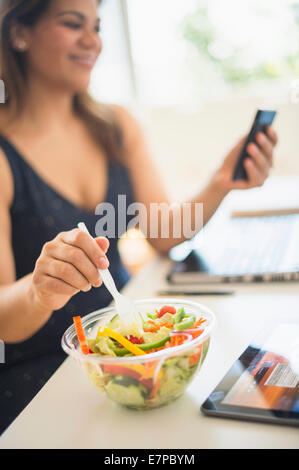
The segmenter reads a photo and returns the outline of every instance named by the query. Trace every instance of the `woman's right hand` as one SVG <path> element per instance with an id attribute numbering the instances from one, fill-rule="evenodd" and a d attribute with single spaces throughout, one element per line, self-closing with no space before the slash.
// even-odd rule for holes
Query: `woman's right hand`
<path id="1" fill-rule="evenodd" d="M 102 280 L 97 269 L 104 269 L 108 268 L 109 264 L 106 254 L 109 247 L 109 243 L 108 239 L 102 237 L 94 239 L 77 228 L 71 231 L 59 233 L 54 240 L 46 243 L 43 247 L 41 254 L 36 263 L 32 278 L 32 286 L 33 298 L 46 310 L 53 311 L 58 310 L 64 306 L 70 299 L 74 295 L 81 291 L 88 292 L 93 286 L 98 287 L 102 284 Z"/>

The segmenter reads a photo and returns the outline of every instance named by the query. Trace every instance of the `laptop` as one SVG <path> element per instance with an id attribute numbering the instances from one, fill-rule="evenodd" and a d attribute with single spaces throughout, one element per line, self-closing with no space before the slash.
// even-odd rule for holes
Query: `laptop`
<path id="1" fill-rule="evenodd" d="M 299 210 L 288 213 L 281 212 L 255 216 L 250 214 L 228 218 L 221 222 L 221 226 L 211 226 L 203 229 L 203 239 L 197 248 L 196 237 L 190 242 L 186 242 L 170 251 L 170 257 L 174 262 L 172 267 L 167 277 L 168 281 L 173 284 L 186 284 L 230 282 L 262 282 L 299 280 Z"/>

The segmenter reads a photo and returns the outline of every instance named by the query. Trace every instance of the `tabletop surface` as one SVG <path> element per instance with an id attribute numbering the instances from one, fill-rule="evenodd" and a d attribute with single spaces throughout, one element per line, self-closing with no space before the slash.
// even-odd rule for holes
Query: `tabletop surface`
<path id="1" fill-rule="evenodd" d="M 23 412 L 0 438 L 0 448 L 76 448 L 121 449 L 140 448 L 155 449 L 164 448 L 170 449 L 265 448 L 299 448 L 299 430 L 291 427 L 268 424 L 238 421 L 204 416 L 200 411 L 200 406 L 266 321 L 272 322 L 276 319 L 292 318 L 299 323 L 298 294 L 298 283 L 274 284 L 231 286 L 237 290 L 235 295 L 223 297 L 191 297 L 213 310 L 217 318 L 217 326 L 212 337 L 210 349 L 203 367 L 183 396 L 168 406 L 143 412 L 130 410 L 121 407 L 109 400 L 90 384 L 87 376 L 71 358 L 67 359 Z M 127 294 L 136 298 L 151 298 L 162 286 L 166 287 L 165 275 L 169 268 L 170 260 L 158 258 L 145 268 L 124 290 Z"/>
<path id="2" fill-rule="evenodd" d="M 200 407 L 231 366 L 265 324 L 276 320 L 291 319 L 299 324 L 299 282 L 286 283 L 230 284 L 228 288 L 236 293 L 231 296 L 213 296 L 187 297 L 187 300 L 197 301 L 214 311 L 217 319 L 217 326 L 212 336 L 209 352 L 200 372 L 189 386 L 184 395 L 174 402 L 164 407 L 147 411 L 133 411 L 122 407 L 109 400 L 90 384 L 88 378 L 71 357 L 67 359 L 27 407 L 0 438 L 0 449 L 22 448 L 27 449 L 52 448 L 129 449 L 173 449 L 278 448 L 299 449 L 299 429 L 292 427 L 208 417 L 201 414 Z M 158 257 L 141 271 L 129 284 L 123 292 L 133 298 L 138 299 L 154 297 L 158 290 L 169 288 L 165 277 L 171 265 L 170 259 Z M 199 286 L 204 291 L 206 286 Z"/>

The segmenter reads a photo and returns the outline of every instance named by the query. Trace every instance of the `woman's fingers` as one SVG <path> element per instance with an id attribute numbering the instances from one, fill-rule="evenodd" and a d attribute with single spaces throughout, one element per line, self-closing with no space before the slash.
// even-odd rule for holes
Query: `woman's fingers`
<path id="1" fill-rule="evenodd" d="M 248 146 L 247 150 L 253 161 L 260 173 L 261 177 L 265 179 L 268 176 L 270 167 L 270 163 L 269 158 L 271 157 L 267 157 L 264 152 L 261 151 L 258 146 L 251 142 Z"/>
<path id="2" fill-rule="evenodd" d="M 54 310 L 58 310 L 64 306 L 72 296 L 81 291 L 88 292 L 92 286 L 98 287 L 103 283 L 98 270 L 107 268 L 109 264 L 106 254 L 109 247 L 109 241 L 102 237 L 95 239 L 78 229 L 58 234 L 55 239 L 44 244 L 41 254 L 36 263 L 32 278 L 33 284 L 33 288 L 39 300 L 47 309 Z"/>
<path id="3" fill-rule="evenodd" d="M 252 142 L 247 145 L 246 149 L 249 156 L 244 162 L 244 164 L 248 178 L 247 180 L 238 180 L 234 181 L 233 178 L 236 166 L 238 160 L 247 136 L 240 139 L 227 156 L 219 170 L 216 173 L 217 184 L 226 192 L 233 190 L 240 190 L 249 189 L 257 186 L 261 186 L 269 174 L 270 169 L 273 164 L 273 150 L 278 141 L 276 132 L 269 125 L 263 133 L 259 132 L 256 137 L 256 142 Z"/>
<path id="4" fill-rule="evenodd" d="M 95 240 L 98 245 L 102 250 L 102 251 L 106 254 L 109 248 L 110 244 L 109 240 L 107 238 L 103 237 L 99 237 L 95 239 Z"/>
<path id="5" fill-rule="evenodd" d="M 273 150 L 274 146 L 271 140 L 266 135 L 262 133 L 258 133 L 256 138 L 257 142 L 259 145 L 260 149 L 267 159 L 270 165 L 271 167 L 273 163 Z"/>
<path id="6" fill-rule="evenodd" d="M 54 278 L 64 281 L 68 284 L 79 290 L 86 292 L 90 290 L 91 286 L 98 287 L 103 283 L 99 273 L 98 269 L 105 269 L 109 266 L 109 262 L 106 257 L 106 253 L 109 247 L 109 242 L 105 237 L 100 237 L 95 240 L 87 234 L 76 229 L 69 232 L 59 234 L 56 243 L 47 243 L 44 249 L 46 256 L 49 257 L 49 263 L 47 269 L 47 274 Z"/>
<path id="7" fill-rule="evenodd" d="M 272 142 L 273 146 L 276 146 L 278 142 L 278 138 L 277 134 L 271 126 L 267 126 L 266 131 L 267 136 L 269 137 Z"/>
<path id="8" fill-rule="evenodd" d="M 269 174 L 270 169 L 273 164 L 273 150 L 278 140 L 275 131 L 271 127 L 267 127 L 266 131 L 267 135 L 263 133 L 259 132 L 256 137 L 257 144 L 251 142 L 247 147 L 247 151 L 251 158 L 247 158 L 244 163 L 248 176 L 248 187 L 253 187 L 262 185 Z"/>
<path id="9" fill-rule="evenodd" d="M 102 283 L 98 270 L 95 266 L 86 255 L 82 249 L 77 247 L 72 246 L 64 243 L 59 243 L 52 255 L 54 258 L 72 265 L 80 272 L 89 283 L 95 287 L 99 287 Z"/>
<path id="10" fill-rule="evenodd" d="M 249 188 L 262 186 L 263 183 L 265 178 L 262 175 L 260 171 L 253 160 L 251 158 L 247 158 L 244 162 L 245 168 L 248 176 L 247 187 Z"/>
<path id="11" fill-rule="evenodd" d="M 273 146 L 272 141 L 263 133 L 258 133 L 256 139 L 261 149 L 267 158 L 272 160 Z"/>
<path id="12" fill-rule="evenodd" d="M 53 259 L 43 261 L 47 264 L 45 271 L 45 273 L 53 278 L 63 281 L 77 290 L 80 291 L 88 292 L 92 287 L 90 283 L 76 267 L 69 263 L 59 260 L 51 258 Z"/>
<path id="13" fill-rule="evenodd" d="M 54 292 L 59 296 L 66 296 L 71 297 L 75 295 L 80 292 L 80 290 L 75 288 L 64 281 L 51 276 L 47 274 L 46 273 L 43 277 L 43 281 L 44 287 L 44 289 L 45 287 L 47 292 Z"/>
<path id="14" fill-rule="evenodd" d="M 99 269 L 105 269 L 109 267 L 109 262 L 103 250 L 95 240 L 90 236 L 79 229 L 75 229 L 68 232 L 61 233 L 59 236 L 62 242 L 75 247 L 82 249 L 83 251 L 93 264 Z"/>

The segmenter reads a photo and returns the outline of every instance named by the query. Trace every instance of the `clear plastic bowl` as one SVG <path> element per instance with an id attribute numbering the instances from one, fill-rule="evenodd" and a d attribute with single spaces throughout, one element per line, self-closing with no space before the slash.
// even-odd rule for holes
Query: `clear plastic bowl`
<path id="1" fill-rule="evenodd" d="M 195 375 L 200 369 L 206 357 L 209 347 L 211 333 L 216 323 L 215 315 L 207 307 L 195 302 L 171 298 L 154 298 L 136 301 L 140 313 L 146 319 L 146 313 L 158 310 L 164 305 L 172 305 L 177 309 L 184 307 L 187 314 L 192 314 L 199 318 L 203 317 L 207 320 L 203 325 L 203 333 L 194 339 L 189 335 L 183 345 L 166 348 L 160 351 L 139 356 L 127 357 L 113 357 L 82 354 L 79 345 L 74 325 L 69 327 L 62 338 L 62 348 L 68 355 L 72 356 L 87 373 L 91 381 L 100 391 L 105 393 L 112 400 L 122 405 L 133 409 L 142 410 L 158 407 L 169 403 L 181 396 Z M 99 326 L 107 324 L 115 314 L 115 307 L 111 306 L 94 312 L 82 318 L 83 327 L 87 338 L 95 338 Z"/>

